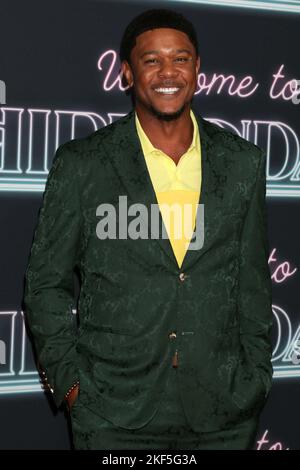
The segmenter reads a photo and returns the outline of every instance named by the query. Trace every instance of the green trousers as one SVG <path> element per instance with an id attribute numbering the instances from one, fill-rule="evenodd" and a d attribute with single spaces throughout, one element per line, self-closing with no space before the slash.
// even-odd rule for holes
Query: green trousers
<path id="1" fill-rule="evenodd" d="M 171 369 L 165 392 L 161 400 L 158 411 L 151 420 L 143 428 L 128 430 L 114 426 L 111 422 L 95 414 L 79 402 L 71 411 L 71 419 L 74 450 L 117 450 L 137 449 L 148 450 L 154 449 L 173 450 L 249 450 L 254 449 L 258 425 L 257 417 L 243 422 L 231 429 L 205 433 L 194 432 L 187 423 L 180 398 L 177 371 L 176 367 Z"/>

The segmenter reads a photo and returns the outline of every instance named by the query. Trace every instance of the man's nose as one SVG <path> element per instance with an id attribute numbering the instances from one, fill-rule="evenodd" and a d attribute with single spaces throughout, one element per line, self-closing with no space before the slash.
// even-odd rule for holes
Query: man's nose
<path id="1" fill-rule="evenodd" d="M 167 61 L 163 61 L 160 68 L 159 73 L 158 71 L 159 76 L 175 76 L 178 74 L 178 70 L 176 68 L 175 64 L 174 64 L 171 62 Z"/>

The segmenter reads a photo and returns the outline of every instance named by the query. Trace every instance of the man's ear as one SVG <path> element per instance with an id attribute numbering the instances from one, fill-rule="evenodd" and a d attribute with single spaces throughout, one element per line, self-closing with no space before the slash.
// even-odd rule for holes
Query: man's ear
<path id="1" fill-rule="evenodd" d="M 124 60 L 121 65 L 121 70 L 126 80 L 129 87 L 131 88 L 133 85 L 133 76 L 130 64 L 125 60 Z"/>

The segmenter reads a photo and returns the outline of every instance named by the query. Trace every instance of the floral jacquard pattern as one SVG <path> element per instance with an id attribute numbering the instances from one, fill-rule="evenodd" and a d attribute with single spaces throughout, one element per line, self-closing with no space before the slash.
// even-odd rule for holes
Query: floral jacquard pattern
<path id="1" fill-rule="evenodd" d="M 271 385 L 272 374 L 270 333 L 272 324 L 271 285 L 268 258 L 267 218 L 265 196 L 265 152 L 252 143 L 204 119 L 195 111 L 201 138 L 202 180 L 199 202 L 204 207 L 203 246 L 196 250 L 189 249 L 179 270 L 169 239 L 157 238 L 145 238 L 98 239 L 96 229 L 99 218 L 95 211 L 101 203 L 110 203 L 117 207 L 120 195 L 127 196 L 127 204 L 143 203 L 150 210 L 156 199 L 135 127 L 134 114 L 132 110 L 126 116 L 82 139 L 75 139 L 62 145 L 57 149 L 48 178 L 26 272 L 25 293 L 26 317 L 34 338 L 38 359 L 46 374 L 57 406 L 61 405 L 65 392 L 79 379 L 80 385 L 77 407 L 84 407 L 126 429 L 136 429 L 146 424 L 156 412 L 169 374 L 175 348 L 178 352 L 178 372 L 180 391 L 187 418 L 193 430 L 203 432 L 224 429 L 251 416 L 258 416 L 266 401 Z M 80 277 L 80 292 L 77 308 L 80 327 L 76 328 L 72 311 L 75 306 L 73 273 L 76 267 Z M 175 340 L 168 337 L 171 330 L 177 333 Z"/>

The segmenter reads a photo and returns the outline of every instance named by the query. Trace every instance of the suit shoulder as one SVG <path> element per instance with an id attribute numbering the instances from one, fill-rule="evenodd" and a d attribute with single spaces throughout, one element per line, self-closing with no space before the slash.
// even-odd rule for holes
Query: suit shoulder
<path id="1" fill-rule="evenodd" d="M 242 137 L 236 133 L 228 129 L 224 128 L 217 124 L 209 121 L 205 119 L 203 119 L 206 133 L 212 138 L 214 142 L 223 147 L 233 152 L 246 152 L 249 157 L 260 160 L 264 155 L 265 151 L 257 145 L 253 143 Z"/>
<path id="2" fill-rule="evenodd" d="M 119 132 L 120 128 L 129 120 L 131 112 L 128 114 L 105 126 L 83 137 L 71 139 L 60 145 L 57 149 L 56 154 L 61 155 L 66 159 L 68 154 L 73 156 L 69 157 L 78 160 L 85 160 L 88 158 L 92 158 L 97 155 L 97 159 L 105 154 L 103 144 L 107 143 L 108 145 L 113 140 L 115 135 Z"/>

